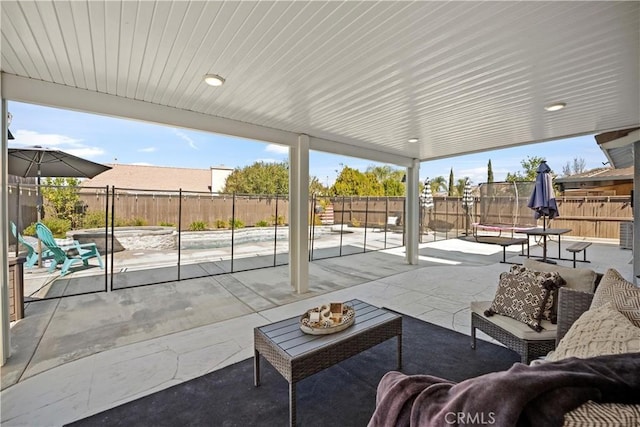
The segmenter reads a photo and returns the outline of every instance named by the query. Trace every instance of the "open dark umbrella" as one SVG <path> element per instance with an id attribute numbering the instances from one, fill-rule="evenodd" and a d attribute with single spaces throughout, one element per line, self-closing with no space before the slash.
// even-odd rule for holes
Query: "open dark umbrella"
<path id="1" fill-rule="evenodd" d="M 111 169 L 111 167 L 90 161 L 59 150 L 46 148 L 38 146 L 24 148 L 8 148 L 8 174 L 23 177 L 37 177 L 37 220 L 41 221 L 42 198 L 40 190 L 40 181 L 41 177 L 80 177 L 91 178 L 107 170 Z M 39 242 L 39 253 L 41 248 Z"/>
<path id="2" fill-rule="evenodd" d="M 559 216 L 559 213 L 552 181 L 551 170 L 546 161 L 542 161 L 537 170 L 537 174 L 535 184 L 527 206 L 534 210 L 534 215 L 535 219 L 543 218 L 543 229 L 546 229 L 546 218 L 552 219 Z"/>
<path id="3" fill-rule="evenodd" d="M 8 174 L 24 177 L 80 177 L 91 178 L 107 170 L 111 169 L 111 167 L 90 161 L 59 150 L 35 146 L 27 148 L 8 148 Z"/>

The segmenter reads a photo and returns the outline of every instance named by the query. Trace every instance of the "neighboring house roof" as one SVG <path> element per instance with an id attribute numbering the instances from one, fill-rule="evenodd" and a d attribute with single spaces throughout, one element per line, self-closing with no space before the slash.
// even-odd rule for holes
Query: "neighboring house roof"
<path id="1" fill-rule="evenodd" d="M 578 174 L 557 178 L 554 180 L 558 183 L 567 183 L 590 182 L 598 183 L 606 181 L 632 181 L 634 177 L 634 169 L 632 165 L 631 167 L 617 169 L 608 167 L 606 168 L 598 168 Z"/>
<path id="2" fill-rule="evenodd" d="M 107 164 L 113 168 L 91 179 L 85 180 L 80 184 L 85 187 L 101 187 L 112 186 L 125 189 L 176 191 L 180 189 L 187 191 L 210 192 L 211 180 L 211 169 L 200 169 L 122 164 Z"/>
<path id="3" fill-rule="evenodd" d="M 632 165 L 634 157 L 633 152 L 633 146 L 635 142 L 640 140 L 640 128 L 636 127 L 628 129 L 603 133 L 595 136 L 596 141 L 605 154 L 611 165 L 616 168 L 625 168 Z"/>

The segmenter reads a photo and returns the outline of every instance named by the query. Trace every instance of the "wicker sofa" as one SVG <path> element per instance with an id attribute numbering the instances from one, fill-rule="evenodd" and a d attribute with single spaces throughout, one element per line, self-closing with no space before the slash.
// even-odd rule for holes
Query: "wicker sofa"
<path id="1" fill-rule="evenodd" d="M 493 372 L 455 384 L 429 375 L 408 375 L 398 372 L 389 372 L 381 379 L 376 395 L 376 409 L 369 426 L 456 424 L 450 414 L 470 414 L 475 418 L 464 418 L 474 425 L 487 424 L 506 425 L 529 425 L 560 425 L 564 427 L 619 426 L 640 426 L 640 289 L 611 268 L 591 281 L 585 272 L 572 274 L 559 268 L 567 277 L 565 286 L 552 275 L 514 269 L 508 274 L 519 275 L 520 282 L 501 274 L 500 287 L 506 287 L 514 297 L 507 302 L 538 301 L 529 297 L 535 293 L 522 284 L 542 285 L 543 291 L 559 287 L 557 295 L 557 321 L 541 340 L 529 339 L 509 324 L 500 321 L 509 318 L 501 315 L 486 316 L 481 311 L 472 313 L 474 335 L 476 329 L 488 331 L 511 347 L 520 349 L 523 361 L 534 358 L 536 353 L 546 357 L 535 360 L 528 366 L 516 362 L 508 371 Z M 585 285 L 593 286 L 593 292 L 567 287 Z M 523 325 L 523 331 L 535 333 L 530 325 L 511 319 Z M 571 283 L 579 274 L 583 274 L 582 283 Z M 546 291 L 541 305 L 550 305 Z M 530 263 L 527 268 L 551 268 Z M 504 299 L 499 288 L 495 300 Z M 490 415 L 491 419 L 483 419 L 479 414 Z M 490 302 L 475 307 L 490 306 Z"/>
<path id="2" fill-rule="evenodd" d="M 561 289 L 562 298 L 558 301 L 558 320 L 556 324 L 545 320 L 541 321 L 542 331 L 536 332 L 527 325 L 519 321 L 506 316 L 496 315 L 489 317 L 484 314 L 491 305 L 493 301 L 477 301 L 471 303 L 471 346 L 475 349 L 477 329 L 481 331 L 520 354 L 522 363 L 528 363 L 537 358 L 544 356 L 556 347 L 556 341 L 563 336 L 577 317 L 588 309 L 595 289 L 602 276 L 590 269 L 575 269 L 567 267 L 543 263 L 528 258 L 524 263 L 525 267 L 537 271 L 557 271 L 566 282 L 566 286 Z M 563 292 L 568 290 L 576 292 Z"/>

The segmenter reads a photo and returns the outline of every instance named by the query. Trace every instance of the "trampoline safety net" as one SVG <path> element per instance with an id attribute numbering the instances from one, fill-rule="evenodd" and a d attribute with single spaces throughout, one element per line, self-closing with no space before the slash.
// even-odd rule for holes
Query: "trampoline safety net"
<path id="1" fill-rule="evenodd" d="M 533 211 L 527 205 L 534 186 L 536 182 L 524 181 L 506 182 L 482 183 L 479 187 L 480 192 L 479 209 L 478 211 L 480 224 L 508 228 L 514 227 L 521 228 L 536 227 L 536 222 Z"/>

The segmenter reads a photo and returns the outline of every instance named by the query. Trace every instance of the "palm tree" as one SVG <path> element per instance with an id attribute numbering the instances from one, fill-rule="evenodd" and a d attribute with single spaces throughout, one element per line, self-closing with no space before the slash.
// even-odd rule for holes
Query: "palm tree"
<path id="1" fill-rule="evenodd" d="M 457 185 L 456 183 L 455 189 L 457 192 L 456 196 L 462 196 L 464 192 L 464 190 L 466 183 L 467 177 L 463 178 L 461 178 L 457 180 Z"/>
<path id="2" fill-rule="evenodd" d="M 442 176 L 438 176 L 434 178 L 430 180 L 430 182 L 432 194 L 436 194 L 440 191 L 447 191 L 448 188 L 446 184 L 446 179 Z"/>

